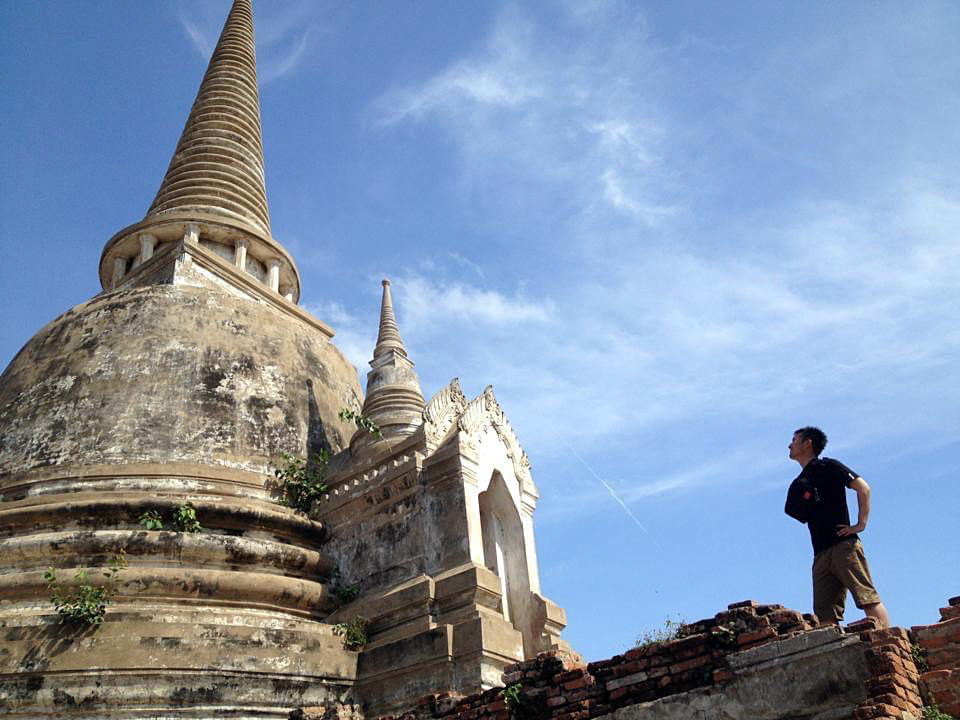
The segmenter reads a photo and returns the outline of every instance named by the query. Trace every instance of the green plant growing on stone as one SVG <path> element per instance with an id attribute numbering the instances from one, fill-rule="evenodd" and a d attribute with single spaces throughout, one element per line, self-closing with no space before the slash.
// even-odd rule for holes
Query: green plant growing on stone
<path id="1" fill-rule="evenodd" d="M 50 594 L 50 599 L 58 613 L 66 621 L 80 625 L 99 626 L 103 622 L 107 606 L 117 594 L 116 583 L 116 575 L 127 566 L 125 551 L 122 549 L 111 557 L 108 567 L 104 572 L 107 582 L 103 585 L 92 585 L 85 570 L 80 570 L 75 574 L 73 582 L 68 584 L 58 584 L 56 570 L 52 567 L 48 567 L 44 575 Z"/>
<path id="2" fill-rule="evenodd" d="M 734 627 L 730 627 L 722 625 L 719 625 L 710 630 L 710 634 L 719 645 L 728 646 L 735 644 L 737 640 L 737 633 Z"/>
<path id="3" fill-rule="evenodd" d="M 361 414 L 347 408 L 342 408 L 339 412 L 339 418 L 344 421 L 352 421 L 358 429 L 365 430 L 371 434 L 378 438 L 382 438 L 382 432 L 379 426 Z"/>
<path id="4" fill-rule="evenodd" d="M 197 517 L 195 508 L 189 501 L 173 509 L 172 516 L 172 524 L 177 531 L 187 533 L 194 533 L 198 532 L 202 529 Z"/>
<path id="5" fill-rule="evenodd" d="M 659 644 L 668 642 L 672 640 L 684 637 L 688 634 L 688 627 L 683 619 L 679 618 L 675 621 L 667 617 L 662 627 L 646 631 L 636 639 L 635 647 L 640 648 L 644 648 Z"/>
<path id="6" fill-rule="evenodd" d="M 305 514 L 309 512 L 314 502 L 328 491 L 328 485 L 324 480 L 325 473 L 331 458 L 330 450 L 321 446 L 318 451 L 312 454 L 308 460 L 281 452 L 280 457 L 282 462 L 275 467 L 274 474 L 280 485 L 280 502 L 285 505 Z M 363 415 L 348 408 L 342 408 L 339 412 L 340 420 L 351 421 L 358 427 L 378 437 L 383 437 L 379 427 Z"/>
<path id="7" fill-rule="evenodd" d="M 338 623 L 333 626 L 333 630 L 334 634 L 342 638 L 342 642 L 345 649 L 352 650 L 358 650 L 366 645 L 368 641 L 367 632 L 367 620 L 357 615 L 353 620 L 343 623 Z"/>
<path id="8" fill-rule="evenodd" d="M 911 643 L 911 656 L 918 671 L 921 674 L 929 670 L 929 666 L 924 648 L 917 643 Z"/>
<path id="9" fill-rule="evenodd" d="M 319 452 L 313 454 L 309 464 L 305 459 L 281 453 L 282 464 L 274 469 L 274 474 L 280 484 L 281 495 L 280 502 L 302 513 L 307 513 L 315 500 L 327 492 L 328 486 L 323 480 L 323 475 L 330 458 L 329 450 L 321 448 Z"/>
<path id="10" fill-rule="evenodd" d="M 338 568 L 335 568 L 331 576 L 330 592 L 341 605 L 351 602 L 359 596 L 360 590 L 359 584 L 347 584 L 344 580 Z"/>
<path id="11" fill-rule="evenodd" d="M 507 709 L 512 713 L 521 707 L 523 701 L 522 692 L 522 682 L 518 682 L 505 686 L 500 692 Z"/>
<path id="12" fill-rule="evenodd" d="M 953 716 L 941 711 L 937 705 L 935 703 L 928 705 L 924 705 L 922 709 L 922 720 L 954 720 Z"/>
<path id="13" fill-rule="evenodd" d="M 155 510 L 148 510 L 141 514 L 139 518 L 139 524 L 148 530 L 162 530 L 164 526 L 162 518 L 159 512 Z"/>

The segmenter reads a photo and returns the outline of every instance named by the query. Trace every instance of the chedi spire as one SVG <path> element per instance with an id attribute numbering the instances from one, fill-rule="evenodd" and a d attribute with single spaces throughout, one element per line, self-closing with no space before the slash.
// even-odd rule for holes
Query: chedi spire
<path id="1" fill-rule="evenodd" d="M 164 179 L 147 213 L 147 218 L 198 211 L 225 215 L 253 225 L 260 232 L 270 235 L 270 222 L 266 197 L 253 20 L 250 0 L 235 0 L 223 28 Z"/>
<path id="2" fill-rule="evenodd" d="M 378 338 L 370 365 L 367 382 L 367 392 L 362 412 L 364 416 L 379 426 L 385 439 L 391 439 L 411 435 L 421 423 L 425 405 L 418 377 L 413 369 L 414 364 L 407 355 L 395 318 L 389 280 L 384 279 Z M 369 443 L 371 436 L 367 433 L 356 433 L 352 444 L 355 448 L 358 443 Z"/>
<path id="3" fill-rule="evenodd" d="M 181 240 L 205 247 L 238 269 L 240 277 L 224 278 L 233 284 L 246 284 L 251 276 L 296 304 L 300 296 L 300 278 L 295 263 L 285 248 L 272 237 L 265 183 L 254 31 L 251 0 L 234 0 L 161 185 L 143 220 L 118 232 L 106 245 L 100 260 L 100 282 L 106 291 L 144 280 L 134 277 L 133 271 L 164 249 Z"/>

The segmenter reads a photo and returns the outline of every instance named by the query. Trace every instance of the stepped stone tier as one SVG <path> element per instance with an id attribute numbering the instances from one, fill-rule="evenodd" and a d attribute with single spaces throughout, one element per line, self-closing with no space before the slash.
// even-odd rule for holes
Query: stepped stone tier
<path id="1" fill-rule="evenodd" d="M 107 240 L 99 265 L 103 292 L 40 329 L 0 375 L 0 709 L 13 718 L 283 718 L 300 706 L 350 707 L 355 715 L 390 712 L 429 692 L 476 693 L 497 685 L 506 665 L 560 647 L 565 614 L 540 593 L 533 526 L 537 493 L 525 454 L 491 389 L 469 402 L 455 380 L 426 403 L 399 333 L 389 283 L 384 281 L 380 328 L 364 398 L 356 371 L 333 344 L 334 330 L 299 307 L 300 279 L 292 257 L 272 236 L 265 192 L 251 1 L 235 0 L 164 180 L 144 219 Z M 307 514 L 285 507 L 275 470 L 283 453 L 303 458 L 325 448 L 332 456 L 325 475 L 330 489 Z M 113 588 L 102 624 L 68 623 L 53 607 L 48 567 L 61 588 Z M 367 645 L 347 650 L 335 627 L 361 617 L 369 621 Z M 383 429 L 379 437 L 340 418 L 343 408 L 363 412 Z M 186 533 L 172 519 L 189 502 L 202 528 Z M 111 576 L 108 564 L 123 555 L 128 566 Z M 146 513 L 163 522 L 140 522 Z"/>

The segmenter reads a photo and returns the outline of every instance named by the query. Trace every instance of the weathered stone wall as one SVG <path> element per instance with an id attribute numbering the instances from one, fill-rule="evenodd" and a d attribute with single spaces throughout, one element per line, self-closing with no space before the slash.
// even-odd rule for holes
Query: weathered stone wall
<path id="1" fill-rule="evenodd" d="M 284 717 L 297 704 L 347 700 L 356 678 L 357 654 L 346 650 L 324 617 L 334 606 L 327 586 L 335 561 L 322 549 L 324 526 L 277 504 L 270 466 L 281 450 L 299 456 L 318 443 L 341 449 L 353 428 L 336 417 L 340 407 L 355 407 L 361 398 L 357 374 L 321 329 L 274 305 L 234 296 L 216 287 L 173 285 L 126 288 L 101 295 L 56 319 L 34 337 L 0 377 L 0 708 L 11 717 Z M 43 571 L 52 566 L 58 583 L 75 589 L 77 573 L 85 573 L 93 587 L 105 584 L 108 560 L 122 549 L 129 565 L 111 581 L 116 591 L 100 626 L 76 626 L 57 615 Z M 195 534 L 171 529 L 171 512 L 189 501 L 203 528 Z M 139 518 L 147 510 L 165 517 L 165 529 L 144 529 Z"/>
<path id="2" fill-rule="evenodd" d="M 688 626 L 686 637 L 642 647 L 585 666 L 563 652 L 550 652 L 506 668 L 501 682 L 518 690 L 518 703 L 510 702 L 501 687 L 466 697 L 448 694 L 427 696 L 406 712 L 388 718 L 392 720 L 684 720 L 703 718 L 716 720 L 914 720 L 922 715 L 920 676 L 913 660 L 909 632 L 899 627 L 879 631 L 870 619 L 846 627 L 814 627 L 815 618 L 777 606 L 747 602 L 731 605 L 726 611 Z M 940 689 L 936 699 L 945 710 L 960 691 L 957 670 L 960 659 L 960 620 L 957 616 L 960 598 L 953 598 L 942 623 L 913 629 L 931 659 L 931 668 L 924 676 L 929 687 Z M 299 717 L 322 717 L 321 713 L 312 716 L 306 707 Z"/>
<path id="3" fill-rule="evenodd" d="M 336 417 L 340 408 L 356 406 L 362 396 L 355 370 L 322 334 L 260 303 L 233 298 L 222 292 L 168 285 L 124 290 L 100 296 L 68 312 L 45 327 L 21 350 L 0 379 L 0 477 L 7 486 L 9 477 L 43 466 L 178 462 L 228 466 L 263 472 L 278 452 L 302 453 L 309 434 L 321 431 L 335 450 L 342 448 L 353 429 Z"/>

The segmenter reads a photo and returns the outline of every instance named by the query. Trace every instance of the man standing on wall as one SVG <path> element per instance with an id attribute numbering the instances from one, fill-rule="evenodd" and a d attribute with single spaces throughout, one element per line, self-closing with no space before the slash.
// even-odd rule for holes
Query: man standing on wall
<path id="1" fill-rule="evenodd" d="M 882 627 L 889 627 L 889 616 L 873 584 L 862 546 L 856 534 L 865 531 L 870 510 L 870 488 L 864 479 L 838 461 L 819 457 L 827 442 L 827 437 L 818 427 L 805 427 L 796 431 L 789 446 L 789 456 L 803 467 L 791 490 L 801 484 L 805 508 L 800 514 L 808 525 L 814 550 L 813 579 L 814 611 L 822 624 L 838 624 L 843 618 L 847 589 L 853 596 L 857 607 L 863 610 L 867 616 L 877 619 Z M 851 526 L 845 491 L 848 487 L 856 492 L 858 500 L 858 523 Z"/>

